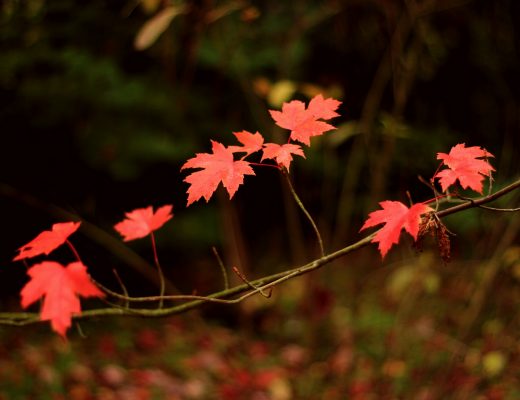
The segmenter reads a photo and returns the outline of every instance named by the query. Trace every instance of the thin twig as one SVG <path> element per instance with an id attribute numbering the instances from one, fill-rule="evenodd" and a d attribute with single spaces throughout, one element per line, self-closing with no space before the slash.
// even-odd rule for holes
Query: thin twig
<path id="1" fill-rule="evenodd" d="M 410 207 L 414 205 L 412 204 L 414 204 L 410 193 L 407 189 L 406 194 L 406 195 L 408 199 L 410 206 Z"/>
<path id="2" fill-rule="evenodd" d="M 158 308 L 162 308 L 163 306 L 163 302 L 162 298 L 164 297 L 165 289 L 165 282 L 163 272 L 161 266 L 159 262 L 156 245 L 155 238 L 153 231 L 150 234 L 153 250 L 155 264 L 157 268 L 158 272 L 159 279 L 160 285 L 160 297 L 159 301 Z"/>
<path id="3" fill-rule="evenodd" d="M 112 270 L 115 276 L 118 281 L 125 296 L 125 297 L 129 298 L 129 294 L 127 290 L 116 269 L 114 267 Z M 128 299 L 125 299 L 125 307 L 128 308 L 129 308 L 129 303 Z"/>
<path id="4" fill-rule="evenodd" d="M 427 181 L 425 178 L 420 175 L 417 176 L 418 180 L 429 188 L 435 193 L 436 191 L 434 185 L 430 182 L 432 181 Z"/>
<path id="5" fill-rule="evenodd" d="M 324 257 L 325 253 L 321 236 L 316 224 L 310 214 L 306 209 L 301 200 L 297 194 L 293 186 L 288 173 L 286 169 L 281 169 L 282 174 L 284 177 L 287 183 L 291 193 L 294 199 L 311 224 L 317 238 L 321 256 Z"/>
<path id="6" fill-rule="evenodd" d="M 483 204 L 491 202 L 499 198 L 516 189 L 520 188 L 520 178 L 511 184 L 505 187 L 490 195 L 482 197 L 478 199 L 472 199 L 472 200 L 437 212 L 437 216 L 440 218 L 471 208 L 477 207 Z"/>
<path id="7" fill-rule="evenodd" d="M 86 339 L 87 337 L 84 333 L 79 322 L 78 323 L 77 321 L 75 325 L 78 332 L 78 333 L 82 339 Z"/>
<path id="8" fill-rule="evenodd" d="M 249 286 L 254 290 L 258 290 L 261 295 L 266 298 L 270 298 L 272 293 L 272 289 L 266 294 L 262 289 L 257 287 L 253 285 L 237 267 L 233 267 L 232 269 L 243 282 Z"/>
<path id="9" fill-rule="evenodd" d="M 487 206 L 479 205 L 478 208 L 480 208 L 493 211 L 504 212 L 516 212 L 520 211 L 520 207 L 516 208 L 510 208 L 508 209 L 491 207 Z"/>
<path id="10" fill-rule="evenodd" d="M 229 282 L 227 272 L 223 262 L 216 248 L 213 245 L 212 250 L 217 260 L 217 262 L 221 270 L 224 282 L 224 287 L 225 289 L 229 289 Z"/>
<path id="11" fill-rule="evenodd" d="M 120 295 L 120 294 L 109 289 L 108 288 L 91 277 L 90 278 L 94 284 L 107 294 L 122 299 L 130 299 L 133 297 L 129 297 L 127 292 L 125 290 L 125 295 Z"/>
<path id="12" fill-rule="evenodd" d="M 476 207 L 488 210 L 500 212 L 515 212 L 520 211 L 520 207 L 516 208 L 498 208 L 480 205 L 476 205 Z M 462 200 L 472 202 L 476 201 L 474 199 L 458 195 L 457 197 Z"/>

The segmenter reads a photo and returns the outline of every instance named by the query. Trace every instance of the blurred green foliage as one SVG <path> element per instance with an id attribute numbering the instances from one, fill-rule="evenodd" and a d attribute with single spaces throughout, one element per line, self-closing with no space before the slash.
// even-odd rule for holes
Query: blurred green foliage
<path id="1" fill-rule="evenodd" d="M 256 170 L 257 177 L 248 177 L 231 202 L 219 192 L 210 202 L 185 208 L 187 187 L 178 168 L 193 154 L 210 150 L 209 138 L 234 145 L 233 131 L 259 131 L 270 141 L 284 142 L 287 134 L 274 126 L 267 111 L 293 98 L 306 101 L 319 92 L 342 100 L 341 117 L 333 121 L 338 129 L 316 139 L 291 169 L 296 189 L 320 227 L 328 251 L 356 240 L 362 219 L 384 199 L 407 201 L 406 190 L 416 202 L 432 197 L 432 191 L 416 177 L 430 178 L 437 167 L 436 152 L 447 152 L 456 142 L 485 147 L 495 155 L 495 189 L 518 177 L 520 152 L 520 2 L 513 0 L 486 1 L 319 0 L 183 0 L 5 0 L 0 3 L 0 214 L 3 232 L 0 253 L 1 306 L 15 310 L 26 270 L 10 264 L 16 248 L 69 212 L 108 230 L 132 208 L 173 203 L 175 216 L 156 236 L 166 276 L 186 293 L 204 294 L 222 288 L 222 277 L 210 248 L 216 245 L 227 266 L 237 266 L 251 279 L 313 258 L 317 253 L 312 230 L 289 200 L 276 171 Z M 166 323 L 111 321 L 85 323 L 89 341 L 66 343 L 46 338 L 47 326 L 27 328 L 34 336 L 2 329 L 0 352 L 0 398 L 27 398 L 49 393 L 76 399 L 139 394 L 146 397 L 215 398 L 351 398 L 518 398 L 518 291 L 520 262 L 518 213 L 498 214 L 476 209 L 446 217 L 455 263 L 442 265 L 433 240 L 426 240 L 424 253 L 418 255 L 405 241 L 389 253 L 383 265 L 374 245 L 309 277 L 292 281 L 274 291 L 274 303 L 257 296 L 236 307 L 207 308 L 200 314 Z M 133 294 L 158 292 L 106 248 L 100 249 L 94 236 L 74 237 L 94 277 L 113 289 L 119 287 L 110 270 L 116 267 Z M 133 46 L 146 25 L 156 30 L 141 51 Z M 129 246 L 150 261 L 149 243 L 142 241 Z M 519 197 L 512 194 L 493 205 L 510 208 Z M 215 314 L 232 329 L 207 323 Z M 168 24 L 152 25 L 168 9 Z"/>

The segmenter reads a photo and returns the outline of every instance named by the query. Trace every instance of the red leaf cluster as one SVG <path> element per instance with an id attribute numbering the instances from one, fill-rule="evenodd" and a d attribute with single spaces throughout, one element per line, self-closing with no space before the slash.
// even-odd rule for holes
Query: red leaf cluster
<path id="1" fill-rule="evenodd" d="M 282 144 L 270 143 L 265 143 L 264 137 L 258 132 L 254 133 L 243 131 L 233 133 L 241 145 L 225 146 L 217 141 L 212 141 L 212 153 L 199 153 L 194 157 L 186 161 L 180 170 L 191 168 L 200 170 L 192 173 L 183 180 L 191 185 L 188 189 L 188 206 L 202 198 L 208 201 L 221 182 L 226 189 L 231 199 L 239 187 L 243 183 L 245 175 L 255 175 L 250 162 L 243 160 L 255 152 L 262 151 L 261 161 L 270 159 L 275 160 L 278 166 L 289 170 L 294 155 L 305 157 L 303 151 L 299 145 L 291 143 Z M 310 146 L 310 137 L 321 135 L 325 132 L 335 127 L 320 120 L 327 120 L 339 115 L 335 111 L 341 103 L 333 99 L 324 99 L 322 95 L 316 95 L 309 103 L 307 109 L 303 102 L 297 100 L 282 104 L 282 111 L 269 110 L 272 116 L 278 126 L 291 130 L 289 140 L 298 141 Z M 235 160 L 234 153 L 246 153 L 239 160 Z"/>
<path id="2" fill-rule="evenodd" d="M 444 192 L 458 180 L 463 189 L 469 188 L 482 194 L 483 188 L 482 182 L 486 176 L 490 177 L 494 168 L 488 163 L 487 158 L 495 156 L 478 146 L 467 147 L 462 143 L 452 147 L 449 153 L 438 153 L 436 158 L 442 160 L 442 165 L 448 167 L 434 174 L 434 179 L 438 179 Z"/>
<path id="3" fill-rule="evenodd" d="M 283 166 L 289 171 L 292 160 L 292 155 L 298 155 L 305 158 L 303 151 L 300 146 L 290 143 L 285 144 L 281 145 L 274 143 L 267 143 L 264 147 L 263 152 L 262 161 L 266 159 L 274 159 L 278 164 Z"/>
<path id="4" fill-rule="evenodd" d="M 290 139 L 300 142 L 309 146 L 311 137 L 321 135 L 325 132 L 333 129 L 336 127 L 319 120 L 322 119 L 327 120 L 339 115 L 335 111 L 341 103 L 333 99 L 324 99 L 322 95 L 317 95 L 311 100 L 307 109 L 302 101 L 295 100 L 283 104 L 282 111 L 270 110 L 270 114 L 278 126 L 291 130 Z"/>
<path id="5" fill-rule="evenodd" d="M 235 132 L 233 133 L 242 146 L 229 146 L 229 149 L 233 152 L 245 152 L 247 156 L 260 150 L 261 150 L 264 143 L 264 139 L 262 135 L 258 132 L 254 134 L 244 130 L 240 132 Z"/>
<path id="6" fill-rule="evenodd" d="M 27 272 L 31 279 L 21 291 L 22 307 L 26 308 L 40 298 L 44 298 L 40 314 L 40 320 L 50 320 L 53 329 L 63 336 L 71 323 L 71 316 L 82 312 L 78 296 L 89 297 L 95 296 L 102 297 L 103 293 L 91 282 L 84 265 L 79 260 L 64 267 L 57 262 L 47 261 L 32 266 Z M 47 255 L 63 244 L 67 242 L 69 237 L 79 228 L 81 222 L 54 223 L 50 231 L 44 231 L 31 241 L 20 248 L 19 253 L 13 261 L 34 257 L 43 254 Z"/>
<path id="7" fill-rule="evenodd" d="M 40 314 L 40 320 L 50 320 L 53 330 L 64 336 L 71 323 L 72 316 L 81 313 L 81 307 L 79 297 L 104 297 L 103 292 L 90 280 L 86 267 L 80 260 L 73 246 L 69 243 L 78 260 L 65 267 L 55 261 L 45 261 L 35 265 L 28 269 L 30 280 L 21 291 L 21 307 L 26 308 L 39 299 L 44 298 Z M 146 236 L 159 228 L 172 217 L 172 204 L 161 207 L 154 213 L 151 206 L 126 213 L 126 219 L 115 225 L 115 229 L 128 241 Z M 67 241 L 69 236 L 79 228 L 80 222 L 67 222 L 54 224 L 51 231 L 45 231 L 41 233 L 34 239 L 19 249 L 20 253 L 14 260 L 29 258 L 42 254 L 48 254 Z"/>
<path id="8" fill-rule="evenodd" d="M 212 141 L 212 154 L 204 153 L 199 153 L 184 164 L 180 169 L 191 168 L 201 168 L 201 170 L 192 173 L 185 178 L 185 182 L 190 184 L 188 191 L 188 206 L 203 197 L 208 201 L 221 182 L 227 190 L 230 198 L 231 199 L 242 182 L 243 184 L 244 175 L 256 175 L 247 161 L 235 161 L 233 157 L 233 151 L 216 141 Z"/>
<path id="9" fill-rule="evenodd" d="M 495 169 L 488 163 L 487 158 L 494 156 L 480 146 L 466 147 L 464 143 L 452 147 L 449 153 L 438 153 L 436 158 L 442 160 L 441 166 L 447 167 L 439 171 L 434 175 L 433 180 L 438 179 L 444 192 L 457 181 L 465 189 L 469 188 L 481 193 L 483 189 L 482 182 L 486 176 L 491 178 L 491 173 Z M 380 203 L 382 209 L 371 213 L 360 230 L 380 224 L 386 224 L 376 234 L 372 242 L 378 242 L 382 258 L 386 255 L 390 248 L 399 241 L 400 233 L 403 228 L 417 241 L 421 220 L 421 215 L 434 210 L 422 203 L 417 204 L 408 209 L 404 204 L 394 201 L 384 201 Z M 446 233 L 446 228 L 442 225 L 439 232 L 441 256 L 445 259 L 449 259 L 449 240 Z"/>

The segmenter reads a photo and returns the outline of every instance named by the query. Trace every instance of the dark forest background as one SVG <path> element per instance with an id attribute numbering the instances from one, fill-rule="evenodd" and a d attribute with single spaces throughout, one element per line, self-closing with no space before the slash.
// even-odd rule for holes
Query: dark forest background
<path id="1" fill-rule="evenodd" d="M 437 167 L 436 152 L 447 152 L 456 143 L 484 147 L 495 155 L 495 190 L 520 176 L 520 2 L 513 0 L 330 0 L 326 1 L 178 0 L 90 0 L 4 0 L 0 2 L 0 238 L 0 304 L 6 309 L 17 310 L 20 289 L 26 281 L 25 267 L 11 262 L 16 249 L 56 222 L 80 218 L 86 222 L 72 238 L 93 276 L 110 287 L 119 288 L 111 269 L 116 268 L 134 295 L 157 293 L 151 249 L 146 239 L 123 246 L 112 227 L 132 208 L 173 204 L 175 217 L 157 235 L 161 260 L 169 282 L 183 293 L 207 293 L 220 289 L 222 278 L 211 249 L 218 248 L 227 266 L 236 265 L 253 278 L 309 261 L 319 255 L 312 230 L 294 204 L 275 169 L 256 169 L 257 177 L 248 177 L 231 202 L 222 190 L 207 204 L 202 200 L 186 209 L 186 183 L 179 167 L 196 153 L 210 151 L 210 139 L 234 145 L 233 131 L 259 131 L 271 141 L 284 140 L 284 132 L 275 127 L 267 112 L 294 98 L 307 101 L 319 92 L 342 101 L 336 130 L 314 139 L 305 159 L 298 158 L 290 169 L 296 189 L 319 225 L 328 252 L 360 239 L 359 228 L 378 202 L 387 199 L 407 202 L 407 189 L 415 202 L 432 197 L 431 191 L 417 177 L 431 178 Z M 452 237 L 454 263 L 445 266 L 432 245 L 418 256 L 406 240 L 382 262 L 375 246 L 365 249 L 307 280 L 301 279 L 320 305 L 337 296 L 355 310 L 362 309 L 360 298 L 369 292 L 375 296 L 397 278 L 413 282 L 410 266 L 427 264 L 429 273 L 418 278 L 439 302 L 434 309 L 446 311 L 438 325 L 478 337 L 489 312 L 513 331 L 518 325 L 516 314 L 520 273 L 519 216 L 473 210 L 447 217 L 446 224 L 458 236 Z M 229 307 L 209 311 L 219 319 L 234 318 Z M 500 306 L 492 302 L 491 294 L 499 292 L 506 296 Z M 504 198 L 498 205 L 513 206 L 519 195 Z M 71 256 L 66 249 L 53 256 L 68 263 Z M 432 312 L 425 303 L 418 303 L 417 311 Z M 457 318 L 447 311 L 460 310 Z"/>
<path id="2" fill-rule="evenodd" d="M 313 141 L 306 160 L 297 160 L 292 174 L 304 200 L 318 220 L 329 251 L 356 238 L 362 219 L 383 199 L 405 200 L 405 190 L 410 190 L 417 202 L 431 195 L 417 179 L 418 174 L 429 179 L 437 167 L 436 151 L 448 152 L 455 143 L 483 146 L 496 156 L 497 184 L 502 186 L 519 172 L 519 32 L 520 6 L 514 1 L 311 1 L 293 2 L 203 1 L 185 2 L 143 1 L 95 1 L 87 2 L 30 0 L 1 2 L 0 118 L 2 141 L 0 148 L 2 244 L 1 263 L 7 270 L 16 248 L 69 213 L 114 234 L 111 226 L 132 208 L 173 203 L 176 216 L 161 238 L 163 257 L 170 257 L 176 267 L 197 274 L 196 263 L 210 256 L 209 246 L 225 246 L 229 261 L 246 266 L 260 254 L 267 254 L 276 263 L 305 261 L 311 231 L 288 200 L 274 171 L 257 170 L 258 177 L 248 177 L 232 203 L 222 195 L 206 205 L 201 202 L 185 210 L 187 188 L 179 167 L 196 152 L 210 151 L 209 138 L 233 144 L 232 131 L 258 130 L 273 141 L 282 136 L 266 112 L 295 97 L 306 101 L 318 92 L 341 99 L 339 130 Z M 144 50 L 135 49 L 136 39 L 144 23 L 169 8 L 177 12 L 158 37 L 144 37 Z M 468 233 L 478 235 L 480 218 L 464 214 L 455 222 L 476 227 Z M 88 250 L 94 260 L 91 268 L 103 270 L 96 259 L 110 257 L 110 248 Z"/>

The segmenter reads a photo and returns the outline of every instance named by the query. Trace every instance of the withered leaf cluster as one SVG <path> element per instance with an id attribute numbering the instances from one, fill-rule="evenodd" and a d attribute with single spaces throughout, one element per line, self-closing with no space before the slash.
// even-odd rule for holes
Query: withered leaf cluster
<path id="1" fill-rule="evenodd" d="M 421 219 L 417 241 L 415 242 L 415 246 L 419 251 L 422 250 L 422 243 L 425 236 L 429 234 L 433 237 L 435 237 L 437 242 L 440 256 L 445 263 L 450 262 L 450 242 L 449 235 L 450 233 L 444 224 L 434 212 L 430 212 L 423 215 Z"/>

